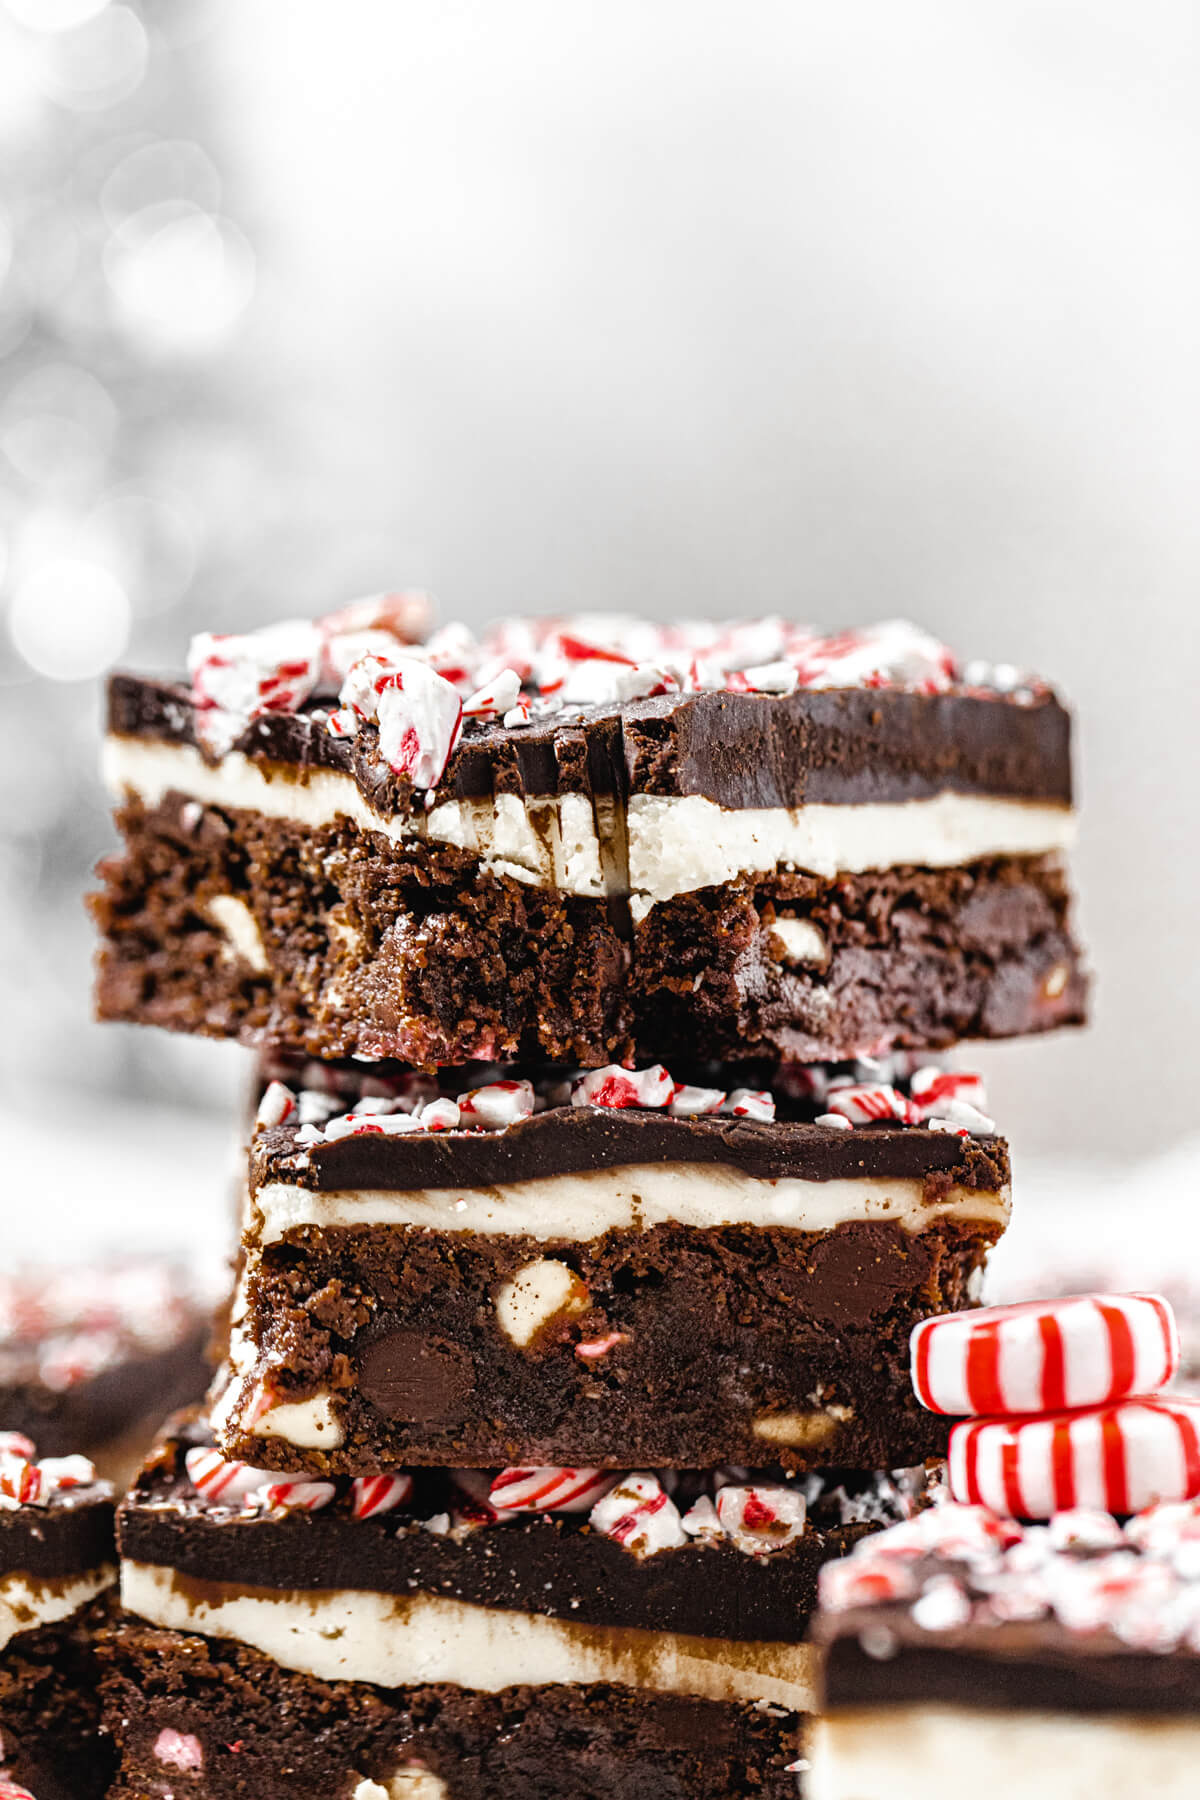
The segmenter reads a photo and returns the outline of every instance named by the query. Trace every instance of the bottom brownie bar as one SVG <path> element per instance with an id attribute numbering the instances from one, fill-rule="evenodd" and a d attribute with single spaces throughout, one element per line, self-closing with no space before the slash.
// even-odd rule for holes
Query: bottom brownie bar
<path id="1" fill-rule="evenodd" d="M 1089 1510 L 1063 1511 L 1044 1524 L 1023 1525 L 979 1507 L 946 1504 L 872 1538 L 823 1571 L 815 1637 L 823 1652 L 823 1716 L 812 1732 L 809 1800 L 959 1800 L 965 1781 L 1012 1800 L 1097 1800 L 1116 1795 L 1153 1795 L 1155 1800 L 1193 1800 L 1200 1777 L 1200 1501 L 1157 1505 L 1125 1520 Z"/>
<path id="2" fill-rule="evenodd" d="M 126 1800 L 183 1791 L 197 1800 L 286 1795 L 288 1800 L 476 1800 L 758 1795 L 793 1795 L 800 1720 L 812 1710 L 812 1649 L 803 1641 L 821 1565 L 876 1529 L 927 1504 L 926 1470 L 871 1475 L 828 1472 L 788 1481 L 780 1471 L 609 1472 L 592 1469 L 423 1470 L 334 1481 L 289 1480 L 220 1456 L 204 1423 L 191 1422 L 161 1445 L 118 1511 L 122 1604 L 130 1616 L 108 1640 L 105 1717 L 119 1748 Z"/>
<path id="3" fill-rule="evenodd" d="M 0 1796 L 28 1792 L 38 1800 L 98 1800 L 106 1791 L 111 1768 L 110 1747 L 99 1737 L 95 1635 L 108 1615 L 108 1593 L 116 1577 L 111 1487 L 96 1481 L 93 1467 L 79 1456 L 37 1463 L 32 1444 L 18 1433 L 0 1431 Z"/>
<path id="4" fill-rule="evenodd" d="M 109 1800 L 139 1800 L 182 1793 L 194 1800 L 465 1800 L 705 1800 L 747 1795 L 794 1800 L 798 1715 L 778 1708 L 657 1694 L 606 1684 L 519 1686 L 486 1693 L 440 1684 L 390 1690 L 361 1683 L 329 1682 L 283 1667 L 247 1646 L 153 1628 L 131 1618 L 114 1629 L 105 1649 L 104 1710 L 119 1751 L 119 1772 Z"/>

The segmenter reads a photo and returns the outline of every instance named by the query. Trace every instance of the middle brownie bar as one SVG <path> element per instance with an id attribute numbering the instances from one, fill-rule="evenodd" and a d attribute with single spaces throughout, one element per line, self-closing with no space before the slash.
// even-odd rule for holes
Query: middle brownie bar
<path id="1" fill-rule="evenodd" d="M 216 1391 L 213 1426 L 224 1454 L 283 1471 L 358 1475 L 418 1465 L 588 1464 L 598 1468 L 776 1463 L 790 1470 L 916 1462 L 943 1449 L 947 1424 L 917 1405 L 908 1376 L 908 1335 L 918 1318 L 970 1304 L 983 1258 L 1008 1221 L 1008 1149 L 982 1112 L 979 1078 L 928 1069 L 793 1070 L 767 1086 L 732 1090 L 675 1081 L 660 1067 L 439 1088 L 425 1077 L 356 1078 L 318 1064 L 267 1087 L 251 1144 L 242 1274 L 234 1310 L 228 1368 Z"/>

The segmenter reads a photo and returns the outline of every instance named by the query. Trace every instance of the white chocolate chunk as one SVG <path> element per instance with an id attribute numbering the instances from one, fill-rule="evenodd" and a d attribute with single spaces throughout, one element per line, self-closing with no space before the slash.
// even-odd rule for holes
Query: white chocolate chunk
<path id="1" fill-rule="evenodd" d="M 563 1313 L 574 1313 L 584 1310 L 588 1303 L 587 1291 L 573 1270 L 563 1263 L 552 1259 L 541 1259 L 523 1267 L 497 1290 L 495 1303 L 498 1321 L 506 1336 L 520 1347 L 526 1347 L 551 1320 Z"/>

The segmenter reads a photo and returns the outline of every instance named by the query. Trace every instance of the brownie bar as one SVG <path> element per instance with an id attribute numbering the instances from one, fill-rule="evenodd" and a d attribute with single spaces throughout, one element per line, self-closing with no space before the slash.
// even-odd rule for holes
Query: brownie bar
<path id="1" fill-rule="evenodd" d="M 189 1792 L 215 1796 L 268 1793 L 286 1768 L 296 1795 L 496 1797 L 524 1788 L 544 1795 L 790 1793 L 800 1715 L 808 1709 L 810 1652 L 801 1641 L 823 1561 L 928 1502 L 926 1471 L 871 1476 L 831 1473 L 788 1483 L 777 1470 L 737 1482 L 731 1474 L 605 1476 L 594 1470 L 420 1471 L 411 1476 L 292 1483 L 220 1458 L 203 1421 L 192 1421 L 167 1439 L 119 1510 L 123 1605 L 134 1618 L 109 1640 L 105 1714 L 122 1753 L 122 1793 L 156 1792 L 168 1769 L 186 1772 Z"/>
<path id="2" fill-rule="evenodd" d="M 895 663 L 834 662 L 844 687 L 794 686 L 817 678 L 793 644 L 780 692 L 694 691 L 676 684 L 598 705 L 566 705 L 535 654 L 522 667 L 527 692 L 503 719 L 479 705 L 438 757 L 417 757 L 422 789 L 372 712 L 319 705 L 325 673 L 256 717 L 213 708 L 199 673 L 192 689 L 119 675 L 110 688 L 108 763 L 126 849 L 101 866 L 104 888 L 91 902 L 103 939 L 97 998 L 101 1015 L 334 1056 L 394 1057 L 429 1068 L 480 1058 L 547 1057 L 597 1066 L 612 1058 L 770 1053 L 815 1061 L 1030 1032 L 1083 1020 L 1086 996 L 1060 853 L 1072 836 L 1069 716 L 1045 688 L 989 691 L 943 660 Z M 456 699 L 429 645 L 404 651 L 403 666 Z M 264 654 L 253 638 L 234 641 L 228 663 Z M 415 701 L 409 744 L 433 727 Z M 624 660 L 607 652 L 582 661 L 601 669 Z"/>
<path id="3" fill-rule="evenodd" d="M 813 1629 L 823 1657 L 824 1717 L 815 1729 L 809 1790 L 814 1800 L 945 1800 L 961 1791 L 963 1759 L 969 1748 L 973 1778 L 988 1789 L 1020 1797 L 1053 1793 L 1068 1800 L 1117 1791 L 1150 1792 L 1177 1800 L 1193 1793 L 1200 1740 L 1200 1664 L 1196 1628 L 1200 1605 L 1195 1545 L 1200 1509 L 1195 1503 L 1159 1505 L 1126 1521 L 1083 1510 L 1060 1513 L 1047 1526 L 1025 1526 L 977 1507 L 943 1505 L 880 1535 L 822 1576 L 822 1608 Z"/>
<path id="4" fill-rule="evenodd" d="M 205 1309 L 182 1274 L 160 1263 L 137 1261 L 85 1268 L 25 1269 L 0 1278 L 0 1426 L 32 1437 L 43 1455 L 54 1457 L 81 1451 L 97 1459 L 114 1480 L 135 1470 L 165 1415 L 201 1397 L 210 1375 L 204 1353 L 210 1329 Z"/>
<path id="5" fill-rule="evenodd" d="M 128 1618 L 106 1643 L 105 1712 L 119 1752 L 119 1772 L 109 1800 L 143 1800 L 170 1787 L 197 1800 L 258 1800 L 287 1793 L 288 1800 L 725 1800 L 728 1795 L 754 1794 L 765 1800 L 794 1800 L 799 1718 L 781 1709 L 652 1694 L 605 1684 L 509 1687 L 496 1693 L 470 1692 L 433 1682 L 395 1690 L 348 1682 L 325 1682 L 286 1668 L 245 1646 L 190 1634 L 162 1631 Z"/>
<path id="6" fill-rule="evenodd" d="M 582 1463 L 598 1467 L 781 1463 L 793 1469 L 914 1462 L 944 1450 L 947 1424 L 916 1404 L 908 1374 L 908 1337 L 918 1318 L 970 1304 L 985 1254 L 1008 1220 L 1008 1147 L 964 1093 L 983 1098 L 978 1078 L 910 1068 L 891 1086 L 876 1065 L 873 1084 L 829 1070 L 785 1071 L 772 1090 L 676 1084 L 664 1070 L 599 1072 L 577 1080 L 498 1081 L 467 1090 L 412 1077 L 367 1077 L 368 1096 L 272 1086 L 251 1144 L 242 1273 L 234 1309 L 229 1371 L 218 1386 L 213 1421 L 225 1453 L 280 1470 L 351 1474 L 431 1464 Z M 885 1122 L 848 1123 L 879 1107 Z M 351 1080 L 314 1071 L 335 1088 Z"/>
<path id="7" fill-rule="evenodd" d="M 112 1491 L 82 1458 L 35 1462 L 31 1445 L 14 1432 L 0 1434 L 0 1787 L 5 1775 L 41 1800 L 97 1800 L 105 1793 L 112 1763 L 108 1747 L 99 1735 L 95 1636 L 109 1614 L 106 1594 L 116 1580 Z"/>

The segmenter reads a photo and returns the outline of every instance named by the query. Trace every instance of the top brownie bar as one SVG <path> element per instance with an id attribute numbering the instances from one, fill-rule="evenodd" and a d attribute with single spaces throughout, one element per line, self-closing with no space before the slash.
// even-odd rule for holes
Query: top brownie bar
<path id="1" fill-rule="evenodd" d="M 1072 834 L 1069 715 L 1048 689 L 1010 669 L 965 665 L 916 628 L 898 623 L 826 639 L 778 620 L 664 627 L 623 619 L 508 621 L 478 640 L 453 625 L 413 643 L 421 622 L 413 597 L 389 596 L 316 621 L 194 643 L 186 686 L 120 675 L 111 684 L 107 762 L 127 851 L 103 867 L 107 890 L 93 902 L 103 935 L 100 1013 L 328 1056 L 395 1057 L 420 1067 L 540 1055 L 591 1065 L 634 1056 L 772 1054 L 814 1062 L 1032 1031 L 1083 1018 L 1085 990 L 1069 928 L 1061 854 Z"/>

